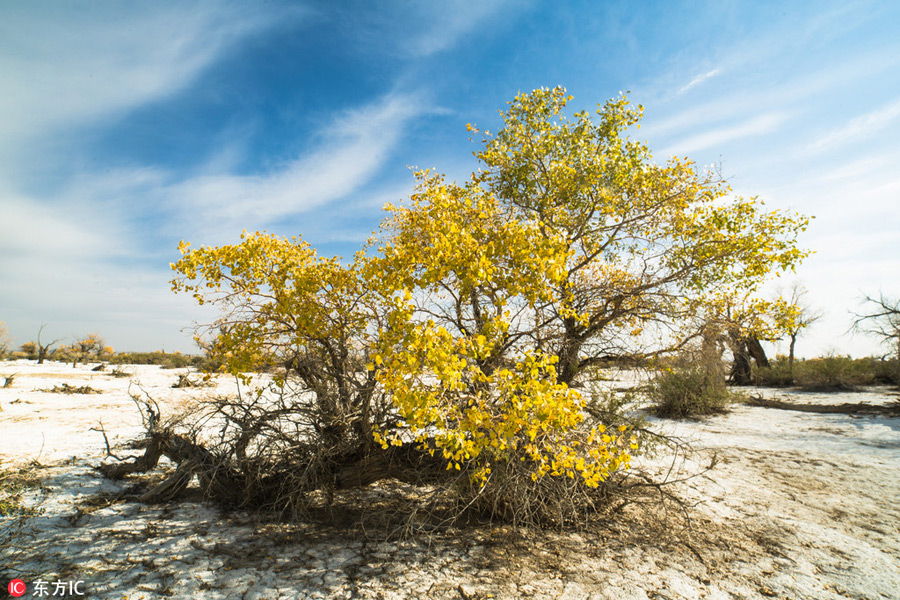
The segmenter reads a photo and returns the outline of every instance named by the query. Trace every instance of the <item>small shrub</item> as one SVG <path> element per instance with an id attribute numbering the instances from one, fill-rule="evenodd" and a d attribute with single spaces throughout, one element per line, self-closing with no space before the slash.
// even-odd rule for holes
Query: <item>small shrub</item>
<path id="1" fill-rule="evenodd" d="M 25 508 L 22 502 L 22 495 L 28 489 L 34 487 L 38 484 L 38 480 L 30 470 L 21 468 L 13 470 L 0 467 L 0 518 L 5 518 L 20 516 L 36 512 L 32 509 Z"/>
<path id="2" fill-rule="evenodd" d="M 178 375 L 178 380 L 172 386 L 172 388 L 179 389 L 192 388 L 209 387 L 211 384 L 207 381 L 191 378 L 189 373 L 183 373 Z"/>
<path id="3" fill-rule="evenodd" d="M 677 419 L 694 417 L 723 412 L 733 398 L 725 383 L 724 379 L 702 367 L 691 366 L 678 369 L 668 369 L 661 372 L 650 384 L 648 394 L 655 407 L 655 412 L 658 416 Z"/>
<path id="4" fill-rule="evenodd" d="M 876 383 L 887 385 L 900 385 L 900 362 L 896 359 L 884 360 L 873 358 L 870 361 L 872 366 L 873 374 Z"/>
<path id="5" fill-rule="evenodd" d="M 117 365 L 114 369 L 109 372 L 109 375 L 119 378 L 124 377 L 130 377 L 131 373 L 123 369 L 121 365 Z"/>
<path id="6" fill-rule="evenodd" d="M 755 368 L 753 374 L 753 381 L 755 385 L 765 387 L 788 387 L 794 385 L 794 376 L 791 372 L 786 359 L 780 357 L 770 362 L 770 366 L 766 368 Z M 798 369 L 799 361 L 795 361 L 794 366 L 795 374 Z"/>
<path id="7" fill-rule="evenodd" d="M 10 374 L 12 375 L 4 376 L 4 381 L 2 387 L 3 388 L 11 388 L 13 384 L 16 374 Z"/>
<path id="8" fill-rule="evenodd" d="M 848 356 L 830 355 L 822 357 L 795 361 L 792 376 L 789 370 L 787 361 L 783 356 L 772 361 L 769 368 L 755 369 L 753 377 L 756 385 L 767 387 L 778 387 L 795 386 L 812 391 L 845 391 L 868 385 L 891 385 L 900 383 L 897 360 L 884 360 L 872 357 L 867 358 L 853 359 Z"/>
<path id="9" fill-rule="evenodd" d="M 63 383 L 63 384 L 55 386 L 51 389 L 43 389 L 38 391 L 50 393 L 67 394 L 99 394 L 104 393 L 100 390 L 94 389 L 87 385 L 81 386 L 73 386 L 67 383 Z"/>
<path id="10" fill-rule="evenodd" d="M 848 356 L 830 355 L 820 358 L 812 359 L 795 364 L 795 384 L 807 390 L 824 391 L 833 391 L 852 390 L 860 386 L 876 384 L 875 374 L 872 364 L 866 359 L 852 359 Z"/>
<path id="11" fill-rule="evenodd" d="M 40 481 L 33 467 L 8 468 L 0 462 L 0 554 L 3 558 L 4 567 L 16 571 L 19 564 L 33 558 L 28 552 L 30 541 L 26 536 L 33 532 L 27 531 L 29 523 L 43 511 L 32 502 L 25 499 L 26 493 L 39 487 Z"/>

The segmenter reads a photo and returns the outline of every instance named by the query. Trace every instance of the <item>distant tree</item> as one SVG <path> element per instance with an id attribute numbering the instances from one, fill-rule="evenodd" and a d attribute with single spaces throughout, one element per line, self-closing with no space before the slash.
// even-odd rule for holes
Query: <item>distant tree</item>
<path id="1" fill-rule="evenodd" d="M 755 362 L 758 368 L 769 368 L 769 362 L 761 341 L 776 341 L 785 333 L 788 314 L 787 303 L 782 297 L 770 302 L 751 295 L 743 296 L 731 295 L 722 297 L 710 307 L 714 316 L 713 321 L 718 323 L 725 341 L 733 356 L 733 361 L 729 377 L 731 383 L 737 385 L 749 385 L 752 380 L 752 363 Z"/>
<path id="2" fill-rule="evenodd" d="M 807 301 L 808 291 L 799 281 L 793 281 L 787 301 L 787 310 L 784 316 L 784 328 L 790 339 L 788 362 L 789 375 L 793 380 L 793 368 L 795 357 L 795 347 L 797 339 L 802 331 L 820 319 L 824 315 L 821 311 L 810 306 Z"/>
<path id="3" fill-rule="evenodd" d="M 4 322 L 0 321 L 0 357 L 5 356 L 9 346 L 11 340 L 8 333 L 8 330 Z"/>
<path id="4" fill-rule="evenodd" d="M 45 344 L 42 342 L 41 335 L 46 326 L 47 325 L 42 323 L 39 330 L 36 342 L 27 342 L 21 346 L 22 351 L 27 353 L 31 359 L 37 358 L 38 364 L 43 364 L 44 360 L 50 355 L 53 345 L 59 342 L 61 338 L 55 339 Z"/>
<path id="5" fill-rule="evenodd" d="M 880 293 L 877 299 L 867 295 L 864 299 L 864 305 L 867 310 L 861 313 L 856 313 L 853 328 L 858 331 L 871 334 L 881 338 L 882 342 L 890 348 L 890 353 L 896 354 L 897 364 L 897 377 L 900 382 L 900 299 L 893 300 Z"/>
<path id="6" fill-rule="evenodd" d="M 91 333 L 81 339 L 78 339 L 66 349 L 65 353 L 68 359 L 72 361 L 74 367 L 80 362 L 85 362 L 91 358 L 99 359 L 103 357 L 105 344 L 102 338 L 97 333 Z"/>
<path id="7" fill-rule="evenodd" d="M 29 341 L 24 343 L 20 347 L 20 351 L 24 353 L 28 359 L 32 360 L 37 358 L 37 345 L 34 341 Z"/>

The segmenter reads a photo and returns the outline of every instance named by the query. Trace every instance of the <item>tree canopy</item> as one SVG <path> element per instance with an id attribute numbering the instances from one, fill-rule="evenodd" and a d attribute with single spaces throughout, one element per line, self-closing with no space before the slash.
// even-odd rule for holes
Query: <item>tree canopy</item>
<path id="1" fill-rule="evenodd" d="M 310 447 L 340 455 L 309 481 L 370 482 L 376 475 L 397 476 L 397 468 L 373 469 L 373 457 L 390 454 L 391 466 L 413 459 L 421 472 L 448 469 L 455 483 L 494 514 L 531 519 L 547 518 L 546 507 L 562 515 L 563 498 L 589 497 L 627 467 L 636 443 L 626 425 L 614 428 L 589 416 L 577 387 L 591 368 L 608 360 L 646 358 L 668 352 L 701 335 L 700 317 L 734 297 L 749 297 L 776 270 L 791 269 L 807 254 L 795 244 L 808 219 L 791 213 L 765 210 L 760 199 L 736 197 L 716 173 L 702 170 L 684 157 L 657 164 L 646 145 L 627 137 L 628 130 L 639 123 L 642 110 L 621 97 L 606 102 L 594 113 L 565 114 L 570 97 L 562 88 L 536 90 L 516 97 L 502 114 L 503 126 L 494 134 L 469 125 L 470 132 L 481 137 L 477 171 L 465 182 L 450 182 L 430 169 L 417 173 L 418 185 L 408 202 L 385 207 L 389 214 L 364 250 L 348 263 L 319 257 L 304 241 L 257 233 L 243 236 L 240 245 L 193 249 L 183 242 L 173 287 L 222 308 L 222 317 L 209 328 L 215 335 L 213 349 L 229 372 L 242 373 L 267 365 L 279 367 L 277 380 L 292 383 L 294 403 L 308 418 L 293 433 Z M 370 477 L 346 476 L 350 463 L 369 470 Z"/>

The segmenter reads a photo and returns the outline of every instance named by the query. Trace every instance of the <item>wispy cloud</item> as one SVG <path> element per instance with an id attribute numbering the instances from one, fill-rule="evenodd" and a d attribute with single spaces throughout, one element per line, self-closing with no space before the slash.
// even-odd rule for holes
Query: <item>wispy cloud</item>
<path id="1" fill-rule="evenodd" d="M 900 117 L 900 99 L 878 109 L 852 119 L 843 126 L 835 129 L 820 137 L 809 146 L 809 150 L 813 152 L 821 152 L 871 134 L 890 125 Z"/>
<path id="2" fill-rule="evenodd" d="M 0 220 L 0 252 L 8 259 L 0 262 L 0 280 L 7 282 L 6 318 L 19 324 L 13 333 L 20 339 L 34 334 L 28 328 L 42 319 L 53 319 L 54 335 L 80 334 L 86 323 L 98 323 L 87 328 L 101 330 L 113 346 L 121 347 L 137 337 L 156 347 L 166 344 L 180 328 L 199 316 L 192 306 L 168 292 L 170 274 L 164 267 L 174 256 L 146 260 L 162 237 L 185 236 L 211 244 L 232 242 L 241 229 L 262 228 L 276 220 L 291 218 L 339 198 L 351 197 L 343 210 L 324 210 L 309 218 L 324 239 L 332 243 L 353 238 L 358 243 L 372 230 L 360 220 L 355 231 L 346 231 L 354 215 L 378 212 L 367 198 L 352 197 L 353 192 L 370 182 L 395 147 L 411 119 L 429 110 L 421 95 L 392 93 L 360 108 L 342 113 L 315 136 L 324 141 L 319 150 L 299 157 L 279 171 L 255 176 L 220 175 L 178 180 L 176 173 L 158 169 L 139 168 L 87 174 L 75 178 L 51 198 L 36 199 L 4 192 L 4 218 Z M 394 201 L 408 193 L 408 186 L 381 188 L 381 194 Z M 190 348 L 187 333 L 179 348 Z"/>
<path id="3" fill-rule="evenodd" d="M 237 42 L 251 35 L 298 17 L 301 12 L 295 11 L 276 19 L 276 14 L 262 10 L 246 11 L 235 5 L 146 4 L 141 6 L 99 2 L 90 4 L 90 9 L 79 2 L 46 4 L 28 3 L 6 6 L 0 25 L 0 72 L 6 83 L 0 98 L 0 158 L 13 153 L 23 140 L 59 133 L 72 127 L 115 118 L 124 111 L 167 96 L 189 86 L 201 72 Z M 100 10 L 104 18 L 96 18 Z"/>
<path id="4" fill-rule="evenodd" d="M 853 179 L 880 169 L 888 165 L 891 161 L 885 156 L 869 156 L 844 164 L 839 167 L 834 169 L 830 169 L 821 176 L 822 181 L 831 181 L 845 179 Z"/>
<path id="5" fill-rule="evenodd" d="M 691 89 L 712 78 L 718 75 L 722 72 L 722 68 L 716 68 L 694 77 L 690 82 L 678 90 L 677 94 L 680 95 L 685 93 Z"/>
<path id="6" fill-rule="evenodd" d="M 679 140 L 658 154 L 662 156 L 683 155 L 719 145 L 737 139 L 769 133 L 786 121 L 788 117 L 787 113 L 776 112 L 761 115 L 734 125 L 722 127 Z"/>
<path id="7" fill-rule="evenodd" d="M 16 196 L 9 191 L 0 192 L 3 197 L 3 217 L 0 221 L 0 253 L 6 258 L 3 262 L 9 268 L 15 261 L 29 257 L 39 257 L 47 260 L 48 265 L 63 259 L 75 259 L 97 257 L 115 252 L 116 240 L 105 225 L 104 215 L 83 212 L 73 207 L 50 206 L 37 204 L 31 199 Z"/>
<path id="8" fill-rule="evenodd" d="M 788 78 L 768 82 L 764 85 L 744 83 L 752 80 L 751 74 L 760 69 L 758 64 L 738 64 L 736 60 L 731 60 L 718 76 L 729 76 L 736 79 L 734 85 L 724 89 L 718 94 L 703 97 L 702 101 L 686 103 L 682 98 L 677 105 L 685 108 L 656 121 L 654 112 L 648 107 L 646 120 L 642 127 L 642 133 L 652 137 L 666 136 L 681 131 L 689 131 L 704 127 L 711 123 L 726 121 L 759 111 L 759 107 L 767 107 L 771 110 L 798 111 L 809 105 L 817 105 L 820 97 L 846 89 L 848 85 L 864 86 L 872 78 L 890 76 L 900 64 L 900 56 L 882 52 L 853 55 L 842 61 L 830 64 L 827 69 L 817 69 Z M 755 47 L 747 49 L 747 55 L 754 55 Z"/>
<path id="9" fill-rule="evenodd" d="M 55 254 L 77 255 L 90 262 L 140 253 L 144 245 L 186 236 L 209 243 L 223 243 L 234 238 L 242 229 L 262 229 L 290 220 L 342 198 L 358 204 L 360 200 L 352 195 L 376 177 L 414 118 L 434 112 L 422 93 L 390 93 L 366 105 L 339 114 L 314 135 L 315 149 L 270 172 L 242 175 L 225 172 L 187 176 L 172 169 L 140 167 L 80 173 L 49 197 L 21 197 L 6 215 L 0 229 L 5 241 L 0 247 L 15 247 L 22 256 L 30 251 L 29 238 L 43 228 L 51 238 L 44 256 L 50 262 Z M 341 207 L 322 210 L 335 218 L 345 211 Z M 369 206 L 366 210 L 376 214 L 378 206 Z M 95 251 L 82 255 L 84 250 L 97 247 Z M 393 202 L 406 193 L 390 197 Z M 97 246 L 101 240 L 109 240 L 108 244 Z M 313 220 L 326 219 L 321 214 Z"/>
<path id="10" fill-rule="evenodd" d="M 137 249 L 117 215 L 105 211 L 88 209 L 80 200 L 70 203 L 38 202 L 31 198 L 19 196 L 7 190 L 0 190 L 3 208 L 0 224 L 0 278 L 4 286 L 2 305 L 3 318 L 10 320 L 13 333 L 18 342 L 33 338 L 41 322 L 48 322 L 48 338 L 82 335 L 90 331 L 102 331 L 108 342 L 120 349 L 138 336 L 153 339 L 156 344 L 171 344 L 179 328 L 190 321 L 191 315 L 185 302 L 170 297 L 164 263 L 150 270 L 123 262 L 123 258 L 132 258 Z M 186 335 L 178 346 L 184 350 L 191 346 Z M 161 327 L 168 319 L 175 322 L 169 327 Z"/>
<path id="11" fill-rule="evenodd" d="M 211 230 L 226 230 L 238 227 L 263 227 L 275 220 L 307 211 L 348 195 L 371 179 L 389 156 L 410 120 L 426 111 L 422 96 L 415 94 L 392 93 L 367 106 L 342 114 L 316 136 L 324 141 L 317 151 L 299 157 L 282 169 L 268 174 L 242 176 L 229 174 L 197 177 L 172 185 L 167 193 L 176 209 L 192 222 Z"/>
<path id="12" fill-rule="evenodd" d="M 462 37 L 490 18 L 505 10 L 506 0 L 487 2 L 480 0 L 454 0 L 447 2 L 420 5 L 432 7 L 425 13 L 426 27 L 407 42 L 407 50 L 415 56 L 427 56 L 451 47 Z"/>

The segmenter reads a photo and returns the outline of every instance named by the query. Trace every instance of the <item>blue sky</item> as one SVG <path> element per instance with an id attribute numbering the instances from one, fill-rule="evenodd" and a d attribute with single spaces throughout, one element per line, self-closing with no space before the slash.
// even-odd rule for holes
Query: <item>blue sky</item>
<path id="1" fill-rule="evenodd" d="M 302 236 L 324 254 L 349 256 L 379 224 L 383 203 L 400 201 L 413 189 L 412 167 L 432 167 L 460 180 L 476 167 L 465 123 L 496 129 L 499 110 L 520 91 L 563 85 L 575 96 L 574 107 L 590 109 L 623 91 L 645 108 L 645 120 L 633 136 L 648 142 L 659 161 L 672 154 L 689 156 L 701 165 L 719 164 L 738 194 L 764 198 L 768 207 L 791 209 L 816 217 L 801 244 L 816 251 L 796 273 L 825 317 L 797 343 L 801 356 L 832 351 L 862 356 L 880 351 L 875 340 L 846 334 L 861 293 L 900 295 L 900 18 L 900 4 L 892 2 L 529 2 L 480 0 L 472 2 L 7 2 L 0 5 L 0 313 L 17 345 L 34 337 L 41 323 L 46 323 L 45 337 L 70 337 L 98 331 L 116 350 L 194 350 L 189 325 L 212 316 L 168 290 L 179 239 L 198 244 L 234 243 L 243 229 Z"/>

